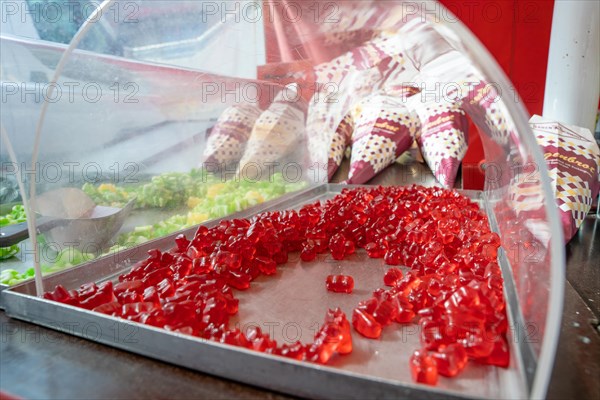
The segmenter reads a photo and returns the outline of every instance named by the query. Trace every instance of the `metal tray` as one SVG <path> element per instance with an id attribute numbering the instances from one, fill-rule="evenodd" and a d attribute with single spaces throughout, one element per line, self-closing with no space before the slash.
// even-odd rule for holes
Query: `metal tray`
<path id="1" fill-rule="evenodd" d="M 347 356 L 334 356 L 326 366 L 292 360 L 204 340 L 37 298 L 33 282 L 22 283 L 3 292 L 6 311 L 9 316 L 35 323 L 84 338 L 195 370 L 293 395 L 323 398 L 461 398 L 522 398 L 528 396 L 531 376 L 523 366 L 532 363 L 521 345 L 511 337 L 517 331 L 518 307 L 510 290 L 509 278 L 507 296 L 510 325 L 511 363 L 507 369 L 481 365 L 471 362 L 456 379 L 440 378 L 437 387 L 416 384 L 411 381 L 408 359 L 413 350 L 419 347 L 419 334 L 417 325 L 401 326 L 395 324 L 385 329 L 380 340 L 369 340 L 353 333 L 354 351 Z M 327 308 L 340 307 L 349 315 L 358 302 L 369 297 L 371 292 L 382 285 L 381 278 L 388 267 L 379 259 L 371 259 L 361 250 L 341 262 L 333 260 L 329 254 L 320 255 L 314 262 L 303 263 L 295 253 L 290 255 L 288 264 L 280 267 L 275 277 L 258 277 L 249 290 L 237 293 L 240 303 L 239 313 L 230 323 L 243 329 L 256 324 L 279 342 L 310 341 L 323 320 Z M 60 283 L 69 290 L 87 282 L 114 279 L 133 262 L 145 258 L 147 250 L 153 248 L 170 249 L 177 233 L 45 278 L 45 287 L 50 288 Z M 265 206 L 260 211 L 296 208 L 307 203 L 331 198 L 349 185 L 325 184 L 284 197 Z M 351 274 L 356 284 L 353 294 L 336 294 L 325 290 L 324 283 L 326 275 L 340 271 Z M 482 192 L 462 191 L 465 195 L 485 206 Z M 254 209 L 231 215 L 227 218 L 250 217 L 259 211 Z M 193 228 L 183 231 L 189 238 L 194 232 Z M 220 219 L 204 224 L 209 227 L 218 224 Z"/>

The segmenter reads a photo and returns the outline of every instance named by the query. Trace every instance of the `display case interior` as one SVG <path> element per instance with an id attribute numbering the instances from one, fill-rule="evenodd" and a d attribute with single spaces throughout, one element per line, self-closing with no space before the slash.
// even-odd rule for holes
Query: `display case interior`
<path id="1" fill-rule="evenodd" d="M 344 395 L 403 395 L 499 397 L 543 397 L 546 391 L 559 332 L 564 274 L 562 236 L 544 161 L 528 125 L 526 112 L 493 59 L 467 29 L 438 3 L 419 4 L 401 1 L 283 2 L 136 2 L 134 12 L 122 2 L 107 0 L 96 9 L 67 46 L 2 36 L 2 80 L 10 111 L 1 118 L 16 154 L 2 154 L 3 166 L 22 166 L 25 174 L 12 173 L 13 180 L 23 181 L 27 218 L 41 228 L 47 216 L 60 222 L 20 245 L 36 248 L 41 271 L 49 275 L 2 292 L 2 303 L 10 315 L 63 330 L 59 322 L 70 319 L 107 326 L 113 323 L 140 333 L 135 345 L 101 333 L 98 341 L 199 370 L 298 395 L 336 397 L 341 383 Z M 325 183 L 350 152 L 348 184 L 365 183 L 406 152 L 417 146 L 440 186 L 452 188 L 468 140 L 467 117 L 480 128 L 485 151 L 485 191 L 465 194 L 477 203 L 503 246 L 498 252 L 509 324 L 507 342 L 512 353 L 508 369 L 479 365 L 453 380 L 443 379 L 438 389 L 411 382 L 408 366 L 410 352 L 398 340 L 412 325 L 399 328 L 384 340 L 371 342 L 361 338 L 349 362 L 336 357 L 328 367 L 200 339 L 193 334 L 132 322 L 118 313 L 109 315 L 39 298 L 60 286 L 73 291 L 86 282 L 106 283 L 153 256 L 191 240 L 207 227 L 227 226 L 228 217 L 249 220 L 265 210 L 298 209 L 310 201 L 326 201 L 343 188 Z M 282 264 L 281 273 L 268 281 L 261 276 L 240 297 L 240 324 L 269 316 L 278 324 L 288 323 L 272 302 L 299 312 L 301 299 L 283 295 L 297 283 L 310 294 L 301 339 L 309 341 L 307 321 L 338 305 L 348 312 L 355 298 L 315 294 L 328 267 L 325 257 L 312 269 L 299 260 L 295 249 Z M 356 254 L 347 260 L 334 260 L 335 268 L 355 271 L 357 278 L 368 281 L 387 269 L 381 260 L 369 259 L 359 243 Z M 34 277 L 33 262 L 2 261 L 2 283 L 12 285 Z M 14 75 L 18 85 L 8 85 L 5 78 L 33 59 L 45 73 Z M 203 360 L 188 356 L 196 350 Z"/>

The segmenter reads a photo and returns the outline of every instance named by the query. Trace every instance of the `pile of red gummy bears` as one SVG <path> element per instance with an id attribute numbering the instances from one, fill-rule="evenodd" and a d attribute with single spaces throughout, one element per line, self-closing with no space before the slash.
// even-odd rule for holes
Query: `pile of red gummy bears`
<path id="1" fill-rule="evenodd" d="M 278 344 L 256 326 L 244 332 L 229 326 L 229 318 L 238 312 L 238 302 L 232 289 L 245 290 L 258 275 L 274 275 L 278 265 L 287 263 L 289 252 L 300 252 L 301 260 L 308 262 L 329 251 L 334 259 L 340 260 L 354 253 L 356 248 L 364 248 L 370 258 L 382 258 L 387 265 L 403 265 L 409 270 L 405 273 L 396 267 L 389 268 L 381 280 L 388 288 L 377 289 L 371 298 L 361 301 L 353 311 L 352 324 L 357 332 L 367 338 L 379 338 L 383 329 L 393 324 L 419 323 L 421 347 L 410 357 L 409 363 L 414 381 L 435 385 L 439 374 L 450 378 L 463 370 L 468 360 L 507 368 L 509 361 L 503 281 L 496 257 L 501 239 L 489 229 L 488 220 L 476 203 L 454 191 L 412 185 L 408 187 L 376 187 L 347 189 L 327 202 L 305 205 L 299 210 L 265 212 L 250 219 L 224 220 L 211 229 L 201 225 L 191 240 L 182 235 L 176 237 L 174 247 L 168 251 L 151 250 L 148 258 L 133 265 L 129 271 L 119 276 L 118 283 L 87 284 L 69 292 L 60 285 L 43 296 L 47 299 L 170 330 L 267 353 L 324 364 L 335 354 L 346 354 L 352 351 L 351 325 L 341 309 L 328 310 L 324 323 L 312 343 Z M 327 286 L 330 290 L 349 293 L 354 284 L 351 276 L 329 276 Z"/>

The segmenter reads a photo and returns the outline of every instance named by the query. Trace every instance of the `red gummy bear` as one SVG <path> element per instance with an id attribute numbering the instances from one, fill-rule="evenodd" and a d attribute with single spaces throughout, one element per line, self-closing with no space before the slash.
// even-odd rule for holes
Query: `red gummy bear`
<path id="1" fill-rule="evenodd" d="M 438 380 L 438 371 L 436 361 L 433 357 L 429 356 L 425 350 L 416 350 L 410 358 L 409 362 L 411 371 L 412 378 L 415 382 L 424 383 L 430 385 L 436 385 Z"/>
<path id="2" fill-rule="evenodd" d="M 494 346 L 490 354 L 486 357 L 477 360 L 477 361 L 485 364 L 498 366 L 503 368 L 507 368 L 509 364 L 510 360 L 510 355 L 507 341 L 504 336 L 499 336 L 494 343 Z"/>
<path id="3" fill-rule="evenodd" d="M 329 248 L 331 252 L 332 257 L 336 260 L 341 260 L 344 258 L 346 251 L 346 238 L 342 234 L 338 233 L 331 237 L 329 244 Z"/>
<path id="4" fill-rule="evenodd" d="M 468 361 L 468 357 L 466 351 L 462 345 L 457 343 L 454 343 L 449 345 L 441 345 L 437 352 L 432 353 L 432 357 L 436 360 L 437 368 L 439 374 L 447 377 L 451 377 L 455 376 L 464 369 Z"/>
<path id="5" fill-rule="evenodd" d="M 348 275 L 328 275 L 326 279 L 326 286 L 329 291 L 340 293 L 352 293 L 354 286 L 354 281 L 352 277 Z"/>
<path id="6" fill-rule="evenodd" d="M 387 286 L 395 286 L 396 283 L 403 278 L 403 275 L 402 271 L 397 268 L 391 268 L 385 273 L 384 278 L 384 284 Z"/>
<path id="7" fill-rule="evenodd" d="M 353 327 L 363 336 L 368 338 L 375 339 L 380 337 L 382 331 L 382 327 L 380 323 L 375 320 L 374 317 L 363 310 L 356 307 L 353 312 L 352 323 Z"/>

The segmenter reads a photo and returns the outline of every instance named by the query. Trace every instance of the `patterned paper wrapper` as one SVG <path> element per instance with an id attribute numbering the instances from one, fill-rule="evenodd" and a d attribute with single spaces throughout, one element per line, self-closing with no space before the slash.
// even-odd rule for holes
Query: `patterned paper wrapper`
<path id="1" fill-rule="evenodd" d="M 203 156 L 203 162 L 206 164 L 214 164 L 218 169 L 225 164 L 237 164 L 242 156 L 245 150 L 247 142 L 255 122 L 262 111 L 258 107 L 248 104 L 242 105 L 234 105 L 229 107 L 223 111 L 207 138 L 206 146 Z"/>
<path id="2" fill-rule="evenodd" d="M 308 142 L 311 164 L 327 162 L 329 174 L 334 170 L 329 158 L 329 145 L 335 141 L 338 145 L 342 137 L 339 131 L 335 133 L 338 128 L 345 129 L 344 119 L 353 106 L 362 99 L 381 89 L 384 83 L 390 81 L 390 76 L 397 77 L 405 68 L 399 38 L 388 33 L 380 33 L 378 36 L 347 52 L 327 62 L 315 66 L 313 74 L 315 78 L 317 91 L 311 101 L 307 121 Z"/>
<path id="3" fill-rule="evenodd" d="M 498 85 L 493 82 L 489 82 L 469 57 L 467 52 L 461 50 L 461 44 L 457 42 L 451 31 L 446 30 L 438 24 L 434 24 L 429 21 L 422 21 L 413 20 L 405 25 L 400 31 L 406 34 L 405 51 L 406 59 L 418 66 L 419 71 L 414 80 L 424 92 L 438 95 L 440 99 L 460 103 L 461 107 L 482 132 L 486 132 L 491 142 L 505 150 L 510 146 L 510 137 L 519 140 L 514 124 L 510 118 L 505 118 L 510 114 L 502 97 L 502 93 L 498 92 Z M 439 32 L 445 31 L 444 36 Z"/>
<path id="4" fill-rule="evenodd" d="M 340 123 L 331 140 L 328 157 L 328 177 L 330 181 L 341 164 L 345 154 L 350 152 L 350 147 L 352 136 L 355 126 L 355 121 L 358 117 L 363 107 L 360 103 L 356 106 L 352 107 L 350 111 Z M 398 101 L 404 103 L 408 97 L 412 96 L 419 92 L 418 88 L 398 84 L 394 85 L 390 84 L 381 91 L 381 95 L 386 95 L 390 98 L 394 98 L 394 108 Z M 366 102 L 372 101 L 367 99 Z"/>
<path id="5" fill-rule="evenodd" d="M 303 145 L 305 129 L 305 123 L 307 104 L 301 97 L 296 84 L 290 84 L 281 90 L 272 103 L 257 119 L 251 132 L 246 149 L 239 165 L 239 171 L 243 172 L 244 168 L 252 163 L 255 167 L 263 168 L 271 163 L 276 163 L 288 156 Z"/>
<path id="6" fill-rule="evenodd" d="M 463 99 L 461 107 L 469 115 L 472 120 L 482 131 L 486 131 L 494 142 L 501 146 L 507 146 L 509 142 L 509 137 L 519 137 L 515 133 L 515 128 L 511 120 L 507 120 L 505 116 L 510 114 L 509 113 L 494 85 L 487 82 L 480 78 L 476 84 L 472 86 L 470 90 L 466 91 L 466 95 Z"/>
<path id="7" fill-rule="evenodd" d="M 332 180 L 331 179 L 341 164 L 345 154 L 346 149 L 351 142 L 351 138 L 354 127 L 354 121 L 351 114 L 349 112 L 340 123 L 332 138 L 332 140 L 329 149 L 327 170 L 328 174 L 328 180 Z"/>
<path id="8" fill-rule="evenodd" d="M 421 122 L 421 132 L 417 139 L 418 145 L 424 160 L 430 168 L 436 179 L 441 185 L 447 188 L 453 188 L 460 164 L 466 152 L 468 143 L 468 121 L 463 110 L 460 109 L 458 103 L 453 104 L 443 103 L 426 103 L 417 109 Z"/>
<path id="9" fill-rule="evenodd" d="M 565 242 L 568 242 L 577 231 L 590 209 L 594 199 L 598 196 L 600 185 L 599 179 L 600 157 L 600 150 L 591 132 L 587 129 L 563 124 L 559 122 L 551 121 L 538 116 L 533 116 L 529 122 L 539 145 L 541 146 L 555 192 L 555 196 L 564 232 Z"/>
<path id="10" fill-rule="evenodd" d="M 419 117 L 408 109 L 400 98 L 377 94 L 368 97 L 359 103 L 356 110 L 355 127 L 352 137 L 352 147 L 349 176 L 346 183 L 353 184 L 361 184 L 366 182 L 392 163 L 404 152 L 409 149 L 420 127 Z"/>

